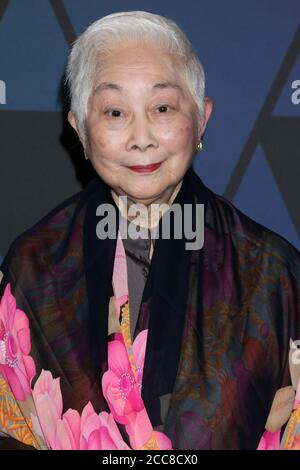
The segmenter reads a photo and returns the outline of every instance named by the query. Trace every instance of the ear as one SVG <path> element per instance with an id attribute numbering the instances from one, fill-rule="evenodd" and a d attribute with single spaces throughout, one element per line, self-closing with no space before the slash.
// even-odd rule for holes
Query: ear
<path id="1" fill-rule="evenodd" d="M 81 137 L 78 131 L 78 129 L 76 121 L 74 114 L 70 111 L 69 111 L 67 116 L 68 120 L 68 121 L 73 128 L 76 132 L 80 140 L 83 147 L 85 153 L 85 143 L 83 139 Z"/>
<path id="2" fill-rule="evenodd" d="M 200 137 L 202 137 L 209 119 L 211 115 L 213 108 L 213 103 L 210 97 L 205 97 L 204 100 L 204 114 L 201 120 L 200 121 L 200 127 L 199 131 Z"/>
<path id="3" fill-rule="evenodd" d="M 73 128 L 77 133 L 79 135 L 76 122 L 75 118 L 72 112 L 70 110 L 68 113 L 67 119 L 68 117 L 68 121 Z"/>

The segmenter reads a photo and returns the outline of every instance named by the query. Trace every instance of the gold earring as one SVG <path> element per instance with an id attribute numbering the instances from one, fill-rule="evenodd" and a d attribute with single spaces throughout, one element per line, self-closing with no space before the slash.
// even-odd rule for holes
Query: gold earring
<path id="1" fill-rule="evenodd" d="M 86 160 L 88 160 L 88 155 L 87 157 L 86 153 L 84 149 L 84 155 Z"/>
<path id="2" fill-rule="evenodd" d="M 199 152 L 203 150 L 203 145 L 201 140 L 197 143 L 196 148 L 197 152 Z"/>

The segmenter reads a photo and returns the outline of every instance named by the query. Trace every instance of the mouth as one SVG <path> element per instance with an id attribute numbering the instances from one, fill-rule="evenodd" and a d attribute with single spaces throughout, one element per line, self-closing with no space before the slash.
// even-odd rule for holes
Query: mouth
<path id="1" fill-rule="evenodd" d="M 161 164 L 161 162 L 159 163 L 152 164 L 148 165 L 139 165 L 127 167 L 131 170 L 140 173 L 149 173 L 153 172 L 159 168 Z"/>

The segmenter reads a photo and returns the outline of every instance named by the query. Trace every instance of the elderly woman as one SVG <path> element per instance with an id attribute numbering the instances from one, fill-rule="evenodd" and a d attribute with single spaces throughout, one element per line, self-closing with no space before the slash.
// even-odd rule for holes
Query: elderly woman
<path id="1" fill-rule="evenodd" d="M 13 242 L 2 266 L 0 321 L 0 429 L 4 446 L 13 448 L 13 442 L 41 449 L 257 449 L 276 391 L 281 388 L 286 392 L 280 401 L 286 417 L 276 415 L 263 438 L 274 436 L 291 411 L 297 383 L 290 384 L 289 357 L 290 339 L 299 339 L 300 271 L 300 253 L 285 240 L 247 217 L 225 199 L 207 188 L 192 168 L 193 158 L 202 147 L 201 139 L 212 111 L 212 101 L 204 95 L 204 75 L 202 67 L 188 39 L 173 21 L 151 13 L 136 11 L 109 15 L 93 23 L 73 44 L 67 71 L 72 106 L 68 116 L 97 175 L 84 190 L 61 204 Z M 168 237 L 162 233 L 163 222 L 170 219 Z M 116 228 L 108 216 L 111 208 L 116 211 Z M 202 231 L 204 242 L 196 244 Z"/>

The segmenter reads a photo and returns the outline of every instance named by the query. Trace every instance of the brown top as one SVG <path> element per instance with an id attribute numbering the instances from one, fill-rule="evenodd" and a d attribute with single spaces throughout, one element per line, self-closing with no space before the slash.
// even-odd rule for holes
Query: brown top
<path id="1" fill-rule="evenodd" d="M 141 238 L 135 239 L 129 237 L 123 239 L 124 249 L 125 249 L 127 265 L 128 285 L 130 308 L 130 325 L 131 337 L 133 340 L 133 337 L 137 321 L 143 293 L 150 267 L 151 259 L 150 252 L 151 244 L 151 232 L 148 228 L 148 238 L 146 239 Z M 154 240 L 152 242 L 154 245 Z"/>

